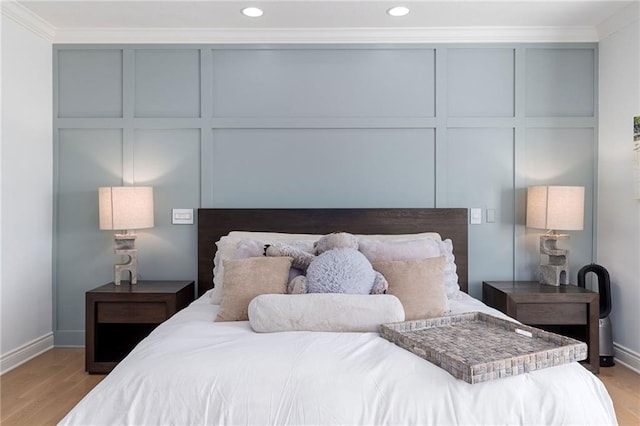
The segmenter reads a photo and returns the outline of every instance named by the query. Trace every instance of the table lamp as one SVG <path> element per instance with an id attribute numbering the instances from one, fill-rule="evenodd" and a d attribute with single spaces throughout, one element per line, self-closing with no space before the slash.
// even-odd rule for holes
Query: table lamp
<path id="1" fill-rule="evenodd" d="M 114 252 L 118 255 L 128 256 L 129 260 L 122 264 L 115 264 L 114 269 L 114 285 L 120 285 L 122 271 L 129 271 L 131 284 L 137 284 L 137 250 L 135 246 L 136 234 L 132 231 L 136 229 L 150 228 L 154 226 L 153 193 L 153 188 L 145 186 L 128 186 L 124 187 L 99 187 L 99 221 L 101 230 L 113 230 L 122 231 L 122 233 L 115 233 Z"/>
<path id="2" fill-rule="evenodd" d="M 547 233 L 540 236 L 540 262 L 538 270 L 538 276 L 540 283 L 558 286 L 569 284 L 569 263 L 568 258 L 569 250 L 556 247 L 558 239 L 569 239 L 568 234 L 560 234 L 556 231 L 582 230 L 584 217 L 584 187 L 576 186 L 529 186 L 527 193 L 527 209 L 526 226 L 531 228 L 546 229 Z M 546 257 L 547 263 L 543 263 Z"/>

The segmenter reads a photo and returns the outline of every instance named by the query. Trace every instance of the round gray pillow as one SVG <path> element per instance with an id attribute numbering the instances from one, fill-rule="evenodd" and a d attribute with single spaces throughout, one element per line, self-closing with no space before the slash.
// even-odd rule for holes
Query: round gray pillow
<path id="1" fill-rule="evenodd" d="M 375 278 L 375 273 L 371 264 L 364 255 L 355 249 L 346 248 L 326 251 L 314 259 L 307 270 L 307 289 L 309 293 L 336 293 L 359 294 L 370 294 Z"/>

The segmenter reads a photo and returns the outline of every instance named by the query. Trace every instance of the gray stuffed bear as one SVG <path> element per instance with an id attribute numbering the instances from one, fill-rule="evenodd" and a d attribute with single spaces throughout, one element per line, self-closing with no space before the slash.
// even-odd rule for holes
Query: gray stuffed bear
<path id="1" fill-rule="evenodd" d="M 292 267 L 304 271 L 306 275 L 299 275 L 290 281 L 287 290 L 288 294 L 321 293 L 378 294 L 384 294 L 388 287 L 388 283 L 382 274 L 374 270 L 371 264 L 365 256 L 358 251 L 358 238 L 351 234 L 341 232 L 327 235 L 320 238 L 314 245 L 314 254 L 308 253 L 286 244 L 278 243 L 265 246 L 265 256 L 285 256 L 293 258 Z"/>

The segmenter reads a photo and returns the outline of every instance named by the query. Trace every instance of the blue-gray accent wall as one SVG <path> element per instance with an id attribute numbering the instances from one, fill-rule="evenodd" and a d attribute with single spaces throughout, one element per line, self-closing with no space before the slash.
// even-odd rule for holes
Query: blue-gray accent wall
<path id="1" fill-rule="evenodd" d="M 56 346 L 84 344 L 84 292 L 113 280 L 113 264 L 120 260 L 112 252 L 113 232 L 98 230 L 97 187 L 124 184 L 155 186 L 155 228 L 138 231 L 139 271 L 141 279 L 196 279 L 196 225 L 171 225 L 171 208 L 234 207 L 482 207 L 482 225 L 470 225 L 470 295 L 480 298 L 482 280 L 532 279 L 538 260 L 538 230 L 524 228 L 526 186 L 538 184 L 582 185 L 586 187 L 585 230 L 570 232 L 572 278 L 579 267 L 594 260 L 597 129 L 597 44 L 580 44 L 252 45 L 54 45 L 54 329 Z M 495 211 L 495 223 L 486 223 L 486 210 Z"/>

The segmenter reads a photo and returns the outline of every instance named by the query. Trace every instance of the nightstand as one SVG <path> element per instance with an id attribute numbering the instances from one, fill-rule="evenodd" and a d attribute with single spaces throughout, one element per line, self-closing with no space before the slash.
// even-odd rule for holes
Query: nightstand
<path id="1" fill-rule="evenodd" d="M 126 281 L 117 287 L 113 282 L 86 292 L 86 341 L 85 368 L 88 373 L 108 373 L 144 338 L 156 327 L 194 300 L 194 281 L 143 281 L 133 285 Z"/>
<path id="2" fill-rule="evenodd" d="M 484 281 L 483 286 L 483 302 L 488 305 L 527 325 L 534 326 L 552 332 L 574 338 L 587 343 L 588 347 L 588 356 L 585 366 L 594 373 L 599 373 L 599 297 L 598 293 L 572 285 L 555 286 L 542 284 L 534 281 L 512 281 L 488 282 Z"/>

